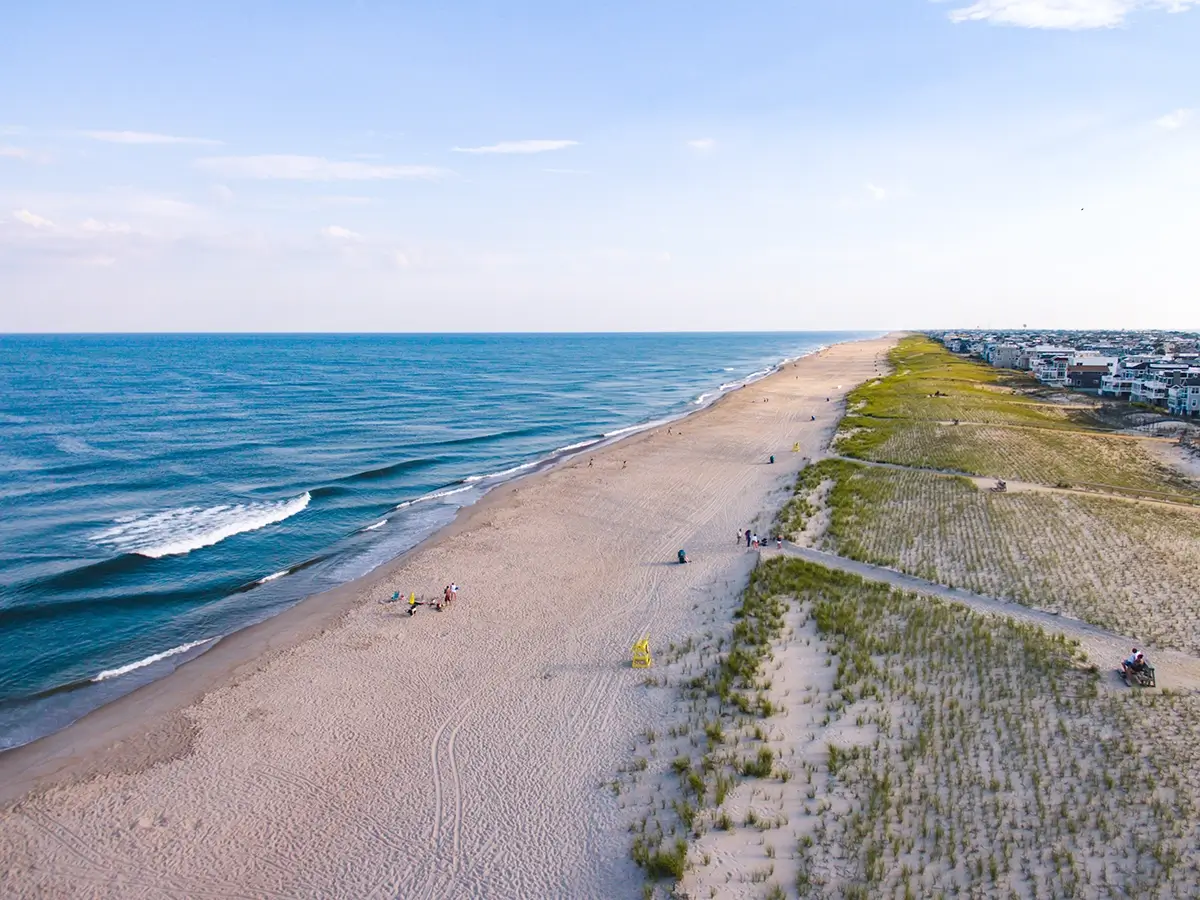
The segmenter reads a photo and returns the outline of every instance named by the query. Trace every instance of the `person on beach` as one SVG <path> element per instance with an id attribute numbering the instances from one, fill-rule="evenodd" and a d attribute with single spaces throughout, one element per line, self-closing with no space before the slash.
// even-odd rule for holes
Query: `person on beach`
<path id="1" fill-rule="evenodd" d="M 457 599 L 458 588 L 457 584 L 452 582 L 450 586 L 450 599 L 455 602 Z"/>
<path id="2" fill-rule="evenodd" d="M 778 550 L 782 550 L 782 545 L 783 539 L 782 535 L 776 535 L 777 547 Z"/>
<path id="3" fill-rule="evenodd" d="M 759 536 L 755 532 L 752 536 L 752 546 L 756 548 L 760 546 Z"/>
<path id="4" fill-rule="evenodd" d="M 752 533 L 748 528 L 745 532 L 746 547 L 749 548 L 751 547 Z"/>

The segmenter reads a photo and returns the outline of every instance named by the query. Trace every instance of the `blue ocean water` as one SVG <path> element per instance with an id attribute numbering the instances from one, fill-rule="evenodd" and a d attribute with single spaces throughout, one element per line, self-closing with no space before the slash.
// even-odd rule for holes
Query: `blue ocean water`
<path id="1" fill-rule="evenodd" d="M 728 334 L 301 336 L 0 336 L 0 750 L 48 733 L 208 649 L 216 639 L 275 614 L 305 596 L 349 581 L 410 548 L 494 485 L 637 426 L 684 414 L 789 359 L 855 335 L 846 333 Z"/>

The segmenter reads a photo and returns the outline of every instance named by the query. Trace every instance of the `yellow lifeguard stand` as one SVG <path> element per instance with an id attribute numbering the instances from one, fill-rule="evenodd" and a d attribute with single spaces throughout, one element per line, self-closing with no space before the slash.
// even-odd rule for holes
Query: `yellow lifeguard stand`
<path id="1" fill-rule="evenodd" d="M 649 636 L 648 634 L 633 644 L 632 653 L 632 662 L 631 664 L 633 668 L 648 668 L 652 666 L 652 659 L 649 644 Z"/>

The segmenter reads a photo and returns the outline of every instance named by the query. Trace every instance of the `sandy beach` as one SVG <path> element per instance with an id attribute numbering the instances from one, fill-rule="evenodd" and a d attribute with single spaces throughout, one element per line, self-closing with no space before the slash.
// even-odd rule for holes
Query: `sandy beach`
<path id="1" fill-rule="evenodd" d="M 644 433 L 493 492 L 422 547 L 344 589 L 311 598 L 283 615 L 230 638 L 191 664 L 55 735 L 0 757 L 0 849 L 5 897 L 172 897 L 617 897 L 638 895 L 644 877 L 628 857 L 628 811 L 609 785 L 646 729 L 666 714 L 672 695 L 645 684 L 646 674 L 629 668 L 629 646 L 647 633 L 656 652 L 729 614 L 756 558 L 734 536 L 750 527 L 765 533 L 804 459 L 822 453 L 837 423 L 845 390 L 876 372 L 892 338 L 841 344 L 804 359 L 673 426 Z M 461 587 L 457 604 L 442 613 L 376 602 L 397 591 L 431 597 L 452 580 Z M 679 549 L 687 549 L 693 564 L 674 564 Z"/>

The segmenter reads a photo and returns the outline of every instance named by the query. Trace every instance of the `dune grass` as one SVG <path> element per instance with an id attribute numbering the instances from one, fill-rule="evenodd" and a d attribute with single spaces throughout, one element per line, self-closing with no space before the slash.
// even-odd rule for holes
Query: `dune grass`
<path id="1" fill-rule="evenodd" d="M 996 494 L 981 490 L 965 478 L 826 461 L 805 476 L 809 480 L 834 478 L 836 482 L 827 495 L 829 522 L 824 548 L 858 560 L 889 566 L 930 580 L 1032 605 L 1057 609 L 1107 629 L 1149 642 L 1200 654 L 1200 510 L 1110 500 L 1105 497 L 1035 492 Z"/>
<path id="2" fill-rule="evenodd" d="M 1195 697 L 1100 690 L 1100 678 L 1070 642 L 1032 627 L 980 616 L 962 607 L 919 598 L 797 560 L 779 560 L 767 580 L 809 608 L 838 665 L 830 707 L 875 725 L 870 743 L 828 747 L 829 793 L 848 803 L 849 813 L 823 821 L 812 843 L 805 846 L 796 885 L 802 896 L 1186 896 L 1196 889 L 1200 853 L 1196 844 L 1200 788 L 1191 772 L 1196 753 L 1187 731 L 1200 723 L 1200 704 Z"/>
<path id="3" fill-rule="evenodd" d="M 792 558 L 776 558 L 759 566 L 743 596 L 731 643 L 693 645 L 685 671 L 707 658 L 697 673 L 675 679 L 682 700 L 669 747 L 655 734 L 646 751 L 676 754 L 662 784 L 649 793 L 644 815 L 633 827 L 632 854 L 652 878 L 677 883 L 707 870 L 714 897 L 726 881 L 697 846 L 707 835 L 741 831 L 766 859 L 741 875 L 740 897 L 754 884 L 776 897 L 1192 897 L 1200 884 L 1200 778 L 1194 774 L 1200 697 L 1113 689 L 1072 642 L 1035 628 L 889 588 Z M 770 682 L 777 665 L 808 639 L 789 626 L 797 614 L 816 631 L 832 687 L 788 695 Z M 787 756 L 777 746 L 791 714 L 823 709 L 825 723 L 805 738 L 818 753 L 796 745 Z M 759 800 L 735 818 L 724 805 L 732 789 L 744 783 Z M 775 864 L 789 871 L 785 890 Z M 643 767 L 632 766 L 632 782 L 642 778 Z M 652 880 L 645 896 L 662 896 Z"/>
<path id="4" fill-rule="evenodd" d="M 1106 485 L 1118 488 L 1200 495 L 1200 487 L 1153 458 L 1140 440 L 1106 431 L 1105 417 L 1094 410 L 1045 401 L 1035 396 L 1041 389 L 1027 377 L 958 358 L 926 337 L 909 337 L 891 351 L 892 374 L 865 384 L 851 393 L 835 445 L 839 453 L 856 458 L 1038 483 Z"/>

